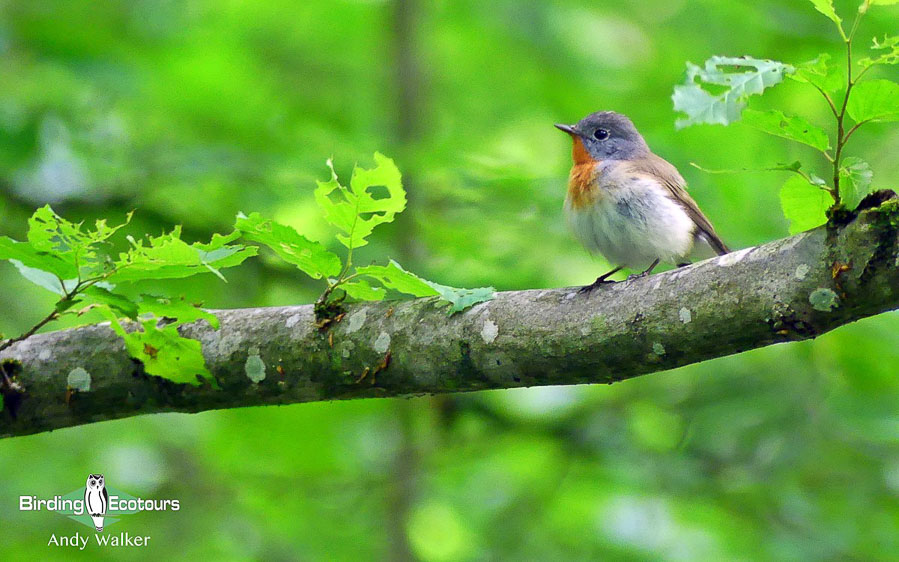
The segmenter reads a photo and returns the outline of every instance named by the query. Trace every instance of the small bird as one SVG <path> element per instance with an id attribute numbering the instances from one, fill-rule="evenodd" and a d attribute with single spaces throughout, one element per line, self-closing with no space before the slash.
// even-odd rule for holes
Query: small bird
<path id="1" fill-rule="evenodd" d="M 629 118 L 612 110 L 591 113 L 574 125 L 555 124 L 557 128 L 569 134 L 573 141 L 573 161 L 564 208 L 567 219 L 575 235 L 588 251 L 601 254 L 616 267 L 581 290 L 588 291 L 608 281 L 608 277 L 625 267 L 643 272 L 628 278 L 647 276 L 661 262 L 685 265 L 692 259 L 700 259 L 728 253 L 728 249 L 685 189 L 686 182 L 674 166 L 652 152 Z"/>

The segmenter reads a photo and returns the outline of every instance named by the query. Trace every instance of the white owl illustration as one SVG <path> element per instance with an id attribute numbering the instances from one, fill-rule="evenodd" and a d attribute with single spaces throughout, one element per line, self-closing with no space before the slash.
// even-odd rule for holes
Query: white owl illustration
<path id="1" fill-rule="evenodd" d="M 99 533 L 103 531 L 103 524 L 108 505 L 108 493 L 105 487 L 105 482 L 103 474 L 91 474 L 87 477 L 85 492 L 85 507 L 86 511 L 93 521 L 96 529 Z"/>

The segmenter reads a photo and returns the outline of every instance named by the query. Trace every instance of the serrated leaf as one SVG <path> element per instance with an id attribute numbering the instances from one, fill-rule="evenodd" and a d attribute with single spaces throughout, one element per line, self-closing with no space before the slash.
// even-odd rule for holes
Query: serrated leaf
<path id="1" fill-rule="evenodd" d="M 715 56 L 706 61 L 703 68 L 688 62 L 685 84 L 675 86 L 672 98 L 675 110 L 685 113 L 687 117 L 677 120 L 676 127 L 681 128 L 699 123 L 727 125 L 739 119 L 741 111 L 745 106 L 745 100 L 751 95 L 761 94 L 765 89 L 782 82 L 784 75 L 793 72 L 793 67 L 776 61 L 755 59 L 750 57 L 729 57 Z M 704 85 L 713 85 L 713 90 L 702 89 Z M 713 93 L 721 88 L 725 90 L 720 93 Z"/>
<path id="2" fill-rule="evenodd" d="M 843 33 L 841 23 L 841 18 L 836 13 L 832 0 L 810 0 L 814 6 L 816 10 L 823 14 L 836 24 L 840 30 L 841 36 Z"/>
<path id="3" fill-rule="evenodd" d="M 209 244 L 198 243 L 190 244 L 180 239 L 181 231 L 180 227 L 176 227 L 172 232 L 155 237 L 148 237 L 146 241 L 130 239 L 132 246 L 128 252 L 119 254 L 119 259 L 112 265 L 118 270 L 107 278 L 114 283 L 159 279 L 183 278 L 206 272 L 212 272 L 221 278 L 220 269 L 238 265 L 248 258 L 257 254 L 257 248 L 253 246 L 226 245 L 233 237 L 216 235 Z"/>
<path id="4" fill-rule="evenodd" d="M 840 193 L 841 201 L 850 209 L 855 209 L 864 197 L 873 191 L 871 187 L 873 176 L 873 172 L 868 163 L 856 157 L 848 157 L 842 160 L 839 173 L 841 178 Z"/>
<path id="5" fill-rule="evenodd" d="M 789 234 L 794 234 L 808 230 L 824 224 L 827 220 L 826 211 L 833 202 L 832 197 L 824 190 L 809 183 L 801 177 L 795 175 L 786 181 L 780 191 L 780 197 L 782 209 L 785 216 L 790 222 Z"/>
<path id="6" fill-rule="evenodd" d="M 364 279 L 359 279 L 341 284 L 338 286 L 345 291 L 351 297 L 360 301 L 377 301 L 382 300 L 386 295 L 386 291 L 381 287 L 373 287 L 369 282 Z"/>
<path id="7" fill-rule="evenodd" d="M 5 237 L 0 237 L 0 259 L 18 260 L 21 264 L 20 272 L 30 272 L 26 277 L 42 286 L 60 294 L 59 283 L 54 284 L 36 279 L 50 279 L 30 270 L 40 270 L 58 278 L 69 280 L 88 277 L 100 274 L 105 266 L 103 258 L 98 252 L 98 247 L 130 220 L 130 213 L 125 223 L 112 227 L 104 220 L 96 221 L 94 230 L 84 230 L 81 223 L 75 224 L 60 217 L 47 205 L 36 210 L 28 222 L 27 241 L 21 242 Z"/>
<path id="8" fill-rule="evenodd" d="M 34 214 L 29 218 L 28 242 L 37 252 L 45 252 L 55 256 L 69 265 L 76 273 L 70 277 L 76 277 L 79 273 L 96 274 L 102 267 L 101 259 L 97 251 L 100 244 L 104 242 L 130 221 L 132 214 L 128 215 L 125 223 L 110 227 L 105 219 L 97 220 L 93 230 L 83 230 L 83 223 L 72 223 L 59 216 L 47 205 L 36 210 Z"/>
<path id="9" fill-rule="evenodd" d="M 437 296 L 450 304 L 449 314 L 461 311 L 475 304 L 493 299 L 495 290 L 491 287 L 471 289 L 460 289 L 438 284 L 424 279 L 402 268 L 397 262 L 391 260 L 387 266 L 370 266 L 360 267 L 356 269 L 357 274 L 365 275 L 382 283 L 386 287 L 407 294 L 418 297 Z"/>
<path id="10" fill-rule="evenodd" d="M 847 105 L 847 111 L 851 118 L 856 122 L 872 120 L 885 121 L 899 121 L 899 84 L 888 80 L 881 79 L 861 82 L 854 87 Z"/>
<path id="11" fill-rule="evenodd" d="M 181 337 L 175 325 L 168 325 L 161 328 L 157 327 L 157 319 L 144 320 L 140 324 L 141 330 L 127 333 L 119 322 L 117 316 L 109 308 L 100 308 L 110 321 L 110 326 L 124 341 L 127 350 L 132 357 L 142 362 L 146 373 L 171 380 L 177 383 L 184 383 L 196 386 L 201 384 L 198 376 L 209 380 L 215 388 L 219 387 L 214 378 L 205 365 L 201 343 L 197 340 Z"/>
<path id="12" fill-rule="evenodd" d="M 864 68 L 879 64 L 887 65 L 891 65 L 899 63 L 899 36 L 891 36 L 885 35 L 881 42 L 875 36 L 871 48 L 875 50 L 883 50 L 884 52 L 872 57 L 861 58 L 857 63 Z"/>
<path id="13" fill-rule="evenodd" d="M 174 320 L 173 325 L 179 325 L 205 319 L 215 329 L 219 329 L 219 320 L 215 315 L 181 298 L 172 298 L 150 295 L 142 295 L 140 301 L 137 303 L 139 314 L 153 314 L 157 319 L 166 318 Z"/>
<path id="14" fill-rule="evenodd" d="M 349 188 L 340 184 L 332 163 L 329 159 L 327 163 L 331 171 L 331 178 L 324 182 L 319 181 L 315 193 L 315 198 L 328 222 L 342 231 L 336 238 L 349 249 L 367 245 L 366 239 L 377 225 L 392 222 L 396 214 L 405 210 L 406 198 L 401 182 L 401 175 L 393 160 L 379 153 L 374 154 L 375 165 L 373 169 L 354 168 Z M 387 195 L 376 199 L 371 189 L 380 186 L 386 188 Z"/>
<path id="15" fill-rule="evenodd" d="M 843 65 L 835 64 L 831 64 L 830 59 L 830 55 L 825 53 L 820 55 L 813 60 L 800 64 L 795 68 L 795 72 L 789 75 L 790 78 L 799 82 L 812 84 L 823 90 L 832 94 L 840 91 L 845 88 L 846 83 Z"/>
<path id="16" fill-rule="evenodd" d="M 788 116 L 779 110 L 758 111 L 746 108 L 743 113 L 743 123 L 767 133 L 785 138 L 809 145 L 823 152 L 830 148 L 829 140 L 825 131 L 816 126 L 811 124 L 802 117 L 794 116 Z"/>
<path id="17" fill-rule="evenodd" d="M 235 226 L 248 240 L 263 244 L 275 251 L 280 258 L 295 266 L 314 279 L 338 275 L 342 267 L 340 258 L 320 244 L 309 240 L 300 234 L 293 228 L 261 217 L 259 213 L 251 213 L 249 217 L 239 214 Z"/>

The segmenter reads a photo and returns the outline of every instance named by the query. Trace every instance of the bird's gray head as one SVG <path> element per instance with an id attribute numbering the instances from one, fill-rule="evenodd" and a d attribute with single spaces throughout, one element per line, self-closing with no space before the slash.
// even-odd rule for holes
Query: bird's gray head
<path id="1" fill-rule="evenodd" d="M 580 140 L 588 154 L 595 160 L 632 160 L 643 156 L 650 152 L 646 143 L 629 118 L 621 114 L 610 111 L 603 111 L 590 114 L 574 125 L 555 124 L 556 127 L 572 136 L 576 143 Z"/>

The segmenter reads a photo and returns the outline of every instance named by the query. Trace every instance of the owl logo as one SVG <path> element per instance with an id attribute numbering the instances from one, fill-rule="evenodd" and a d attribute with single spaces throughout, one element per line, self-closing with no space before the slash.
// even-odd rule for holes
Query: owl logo
<path id="1" fill-rule="evenodd" d="M 109 496 L 105 486 L 104 476 L 101 474 L 90 474 L 87 479 L 84 498 L 86 511 L 93 521 L 95 527 L 98 532 L 103 532 L 104 515 L 107 511 Z"/>

